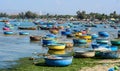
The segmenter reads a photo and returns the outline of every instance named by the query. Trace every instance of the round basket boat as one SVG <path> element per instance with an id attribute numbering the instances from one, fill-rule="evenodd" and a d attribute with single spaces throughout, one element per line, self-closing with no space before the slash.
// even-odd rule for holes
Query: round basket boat
<path id="1" fill-rule="evenodd" d="M 61 31 L 62 36 L 63 35 L 67 35 L 71 34 L 71 31 Z"/>
<path id="2" fill-rule="evenodd" d="M 83 35 L 78 38 L 85 39 L 91 39 L 92 37 L 87 35 Z"/>
<path id="3" fill-rule="evenodd" d="M 29 33 L 27 32 L 19 32 L 19 35 L 29 35 Z"/>
<path id="4" fill-rule="evenodd" d="M 4 34 L 7 35 L 13 35 L 15 33 L 12 31 L 4 31 Z"/>
<path id="5" fill-rule="evenodd" d="M 43 38 L 42 41 L 43 45 L 54 44 L 58 42 L 53 38 Z"/>
<path id="6" fill-rule="evenodd" d="M 92 35 L 92 39 L 97 39 L 99 36 L 96 34 L 92 34 L 91 37 Z"/>
<path id="7" fill-rule="evenodd" d="M 100 56 L 99 57 L 105 58 L 108 59 L 116 59 L 120 58 L 120 51 L 109 51 L 105 52 L 100 52 L 96 54 Z"/>
<path id="8" fill-rule="evenodd" d="M 75 36 L 73 34 L 69 34 L 68 36 L 67 34 L 67 38 L 73 38 Z"/>
<path id="9" fill-rule="evenodd" d="M 92 40 L 91 41 L 92 37 L 87 35 L 83 35 L 78 37 L 81 39 L 83 39 L 87 40 L 87 41 L 89 44 Z"/>
<path id="10" fill-rule="evenodd" d="M 53 44 L 48 44 L 48 48 L 51 49 L 57 50 L 61 50 L 65 49 L 65 47 L 66 45 L 62 43 L 57 43 Z"/>
<path id="11" fill-rule="evenodd" d="M 5 27 L 3 27 L 3 30 L 9 31 L 10 29 L 11 28 Z"/>
<path id="12" fill-rule="evenodd" d="M 104 37 L 109 37 L 109 33 L 104 31 L 100 31 L 99 33 L 98 31 L 99 36 Z"/>
<path id="13" fill-rule="evenodd" d="M 30 36 L 30 40 L 33 41 L 39 41 L 43 38 L 40 36 Z"/>
<path id="14" fill-rule="evenodd" d="M 120 39 L 113 39 L 115 40 L 111 40 L 111 44 L 114 45 L 120 45 Z"/>
<path id="15" fill-rule="evenodd" d="M 86 44 L 87 42 L 87 40 L 83 39 L 73 39 L 73 43 L 76 44 Z"/>
<path id="16" fill-rule="evenodd" d="M 118 47 L 116 46 L 107 46 L 106 48 L 110 49 L 112 51 L 118 51 Z"/>
<path id="17" fill-rule="evenodd" d="M 105 44 L 109 43 L 109 40 L 108 39 L 104 39 L 98 38 L 100 39 L 96 39 L 97 44 L 98 43 Z"/>
<path id="18" fill-rule="evenodd" d="M 52 29 L 49 31 L 53 34 L 58 34 L 59 32 L 59 31 L 55 29 Z"/>
<path id="19" fill-rule="evenodd" d="M 91 50 L 87 50 L 89 51 L 75 51 L 75 52 L 74 56 L 77 57 L 82 57 L 87 58 L 96 56 L 95 55 L 95 51 Z"/>
<path id="20" fill-rule="evenodd" d="M 118 33 L 118 38 L 120 38 L 120 33 Z"/>
<path id="21" fill-rule="evenodd" d="M 82 33 L 80 32 L 75 32 L 74 36 L 75 35 L 77 37 L 82 35 Z"/>
<path id="22" fill-rule="evenodd" d="M 118 51 L 118 47 L 116 46 L 110 46 L 107 44 L 92 44 L 92 49 L 93 47 L 94 51 Z"/>
<path id="23" fill-rule="evenodd" d="M 105 48 L 110 46 L 107 44 L 102 44 L 92 43 L 91 45 L 93 49 L 100 48 Z"/>
<path id="24" fill-rule="evenodd" d="M 73 56 L 61 56 L 63 55 L 59 56 L 57 55 L 55 56 L 48 56 L 43 59 L 45 59 L 45 63 L 49 66 L 67 66 L 71 64 L 72 62 Z"/>
<path id="25" fill-rule="evenodd" d="M 44 37 L 55 38 L 56 38 L 56 35 L 52 34 L 48 34 Z"/>

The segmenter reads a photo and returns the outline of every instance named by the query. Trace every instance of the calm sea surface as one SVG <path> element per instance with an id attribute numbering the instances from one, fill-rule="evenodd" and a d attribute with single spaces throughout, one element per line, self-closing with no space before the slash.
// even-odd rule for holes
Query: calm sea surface
<path id="1" fill-rule="evenodd" d="M 29 30 L 18 30 L 17 27 L 19 26 L 15 26 L 15 29 L 12 31 L 16 34 L 14 35 L 7 36 L 3 34 L 3 32 L 2 28 L 4 27 L 4 23 L 0 22 L 0 68 L 5 68 L 11 66 L 13 64 L 17 64 L 13 61 L 23 57 L 29 57 L 34 56 L 31 54 L 35 52 L 42 53 L 47 53 L 48 51 L 48 49 L 41 46 L 41 44 L 42 46 L 41 41 L 37 42 L 31 42 L 29 38 L 30 35 L 34 35 L 38 35 L 43 36 L 49 33 L 48 31 L 38 30 L 33 31 Z M 117 32 L 119 29 L 110 28 L 110 27 L 106 28 L 102 27 L 106 25 L 99 25 L 99 27 L 97 27 L 91 28 L 91 33 L 97 33 L 99 31 L 106 31 L 110 33 L 111 35 L 111 37 L 117 37 Z M 21 23 L 20 24 L 20 26 L 35 26 L 34 24 L 30 22 L 11 22 L 12 25 Z M 56 35 L 60 38 L 62 38 L 60 39 L 64 41 L 68 41 L 72 42 L 72 39 L 64 39 L 67 37 L 63 36 L 60 36 L 60 34 Z M 25 31 L 30 33 L 31 34 L 26 36 L 20 36 L 19 33 L 21 31 Z M 75 28 L 83 29 L 86 27 L 80 27 L 81 25 L 80 25 Z M 73 50 L 79 49 L 81 48 L 76 47 L 75 46 Z M 73 27 L 72 29 L 74 29 Z"/>

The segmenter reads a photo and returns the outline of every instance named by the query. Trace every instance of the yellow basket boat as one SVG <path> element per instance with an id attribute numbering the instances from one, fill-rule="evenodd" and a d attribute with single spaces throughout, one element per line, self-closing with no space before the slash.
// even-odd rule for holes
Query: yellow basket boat
<path id="1" fill-rule="evenodd" d="M 92 37 L 87 35 L 83 35 L 78 38 L 85 39 L 91 39 Z"/>
<path id="2" fill-rule="evenodd" d="M 60 50 L 65 49 L 65 47 L 66 45 L 62 43 L 56 43 L 54 44 L 49 44 L 48 47 L 49 49 Z"/>
<path id="3" fill-rule="evenodd" d="M 87 41 L 89 44 L 92 40 L 91 41 L 92 37 L 87 35 L 82 35 L 84 36 L 79 36 L 80 39 L 84 39 L 87 40 Z"/>

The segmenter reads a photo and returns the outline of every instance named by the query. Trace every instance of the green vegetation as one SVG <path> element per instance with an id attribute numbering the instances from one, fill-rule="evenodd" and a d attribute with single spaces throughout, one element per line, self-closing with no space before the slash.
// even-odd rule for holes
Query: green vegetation
<path id="1" fill-rule="evenodd" d="M 82 19 L 89 19 L 93 20 L 96 19 L 100 20 L 104 20 L 112 18 L 116 19 L 120 19 L 120 14 L 117 14 L 115 10 L 114 12 L 109 14 L 109 15 L 103 13 L 103 14 L 98 13 L 94 13 L 92 12 L 88 14 L 87 15 L 86 11 L 78 11 L 76 12 L 77 14 L 77 18 Z"/>
<path id="2" fill-rule="evenodd" d="M 12 67 L 14 68 L 2 69 L 0 71 L 77 71 L 81 69 L 83 67 L 91 67 L 97 64 L 95 61 L 99 61 L 99 59 L 85 58 L 74 58 L 72 64 L 66 67 L 52 67 L 48 66 L 45 64 L 43 59 L 40 59 L 38 64 L 34 65 L 36 64 L 33 64 L 33 61 L 28 59 L 29 58 L 23 58 L 15 62 L 19 63 L 18 64 L 14 66 Z"/>
<path id="3" fill-rule="evenodd" d="M 102 13 L 103 14 L 99 13 L 90 12 L 92 13 L 86 13 L 86 11 L 78 11 L 77 10 L 76 15 L 59 15 L 57 14 L 53 15 L 48 13 L 44 15 L 40 15 L 36 13 L 31 11 L 26 11 L 28 12 L 22 12 L 18 14 L 13 15 L 9 15 L 6 13 L 0 13 L 0 17 L 16 18 L 20 18 L 24 19 L 28 18 L 27 19 L 43 18 L 47 18 L 47 19 L 51 18 L 60 19 L 62 18 L 67 19 L 73 17 L 73 18 L 77 18 L 79 20 L 88 19 L 92 20 L 91 21 L 96 19 L 100 20 L 104 20 L 112 18 L 119 20 L 120 20 L 120 14 L 117 14 L 116 11 L 111 12 L 113 13 L 108 14 Z"/>

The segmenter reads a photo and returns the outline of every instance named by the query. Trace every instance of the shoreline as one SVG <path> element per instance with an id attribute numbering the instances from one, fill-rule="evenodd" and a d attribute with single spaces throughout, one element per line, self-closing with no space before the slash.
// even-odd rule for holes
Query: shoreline
<path id="1" fill-rule="evenodd" d="M 101 59 L 87 58 L 74 58 L 72 64 L 70 66 L 64 67 L 57 67 L 53 66 L 55 67 L 48 66 L 44 63 L 44 59 L 40 59 L 39 62 L 40 63 L 35 65 L 32 60 L 31 60 L 27 57 L 23 58 L 21 58 L 18 60 L 14 62 L 17 62 L 17 64 L 12 66 L 11 68 L 0 69 L 0 71 L 9 71 L 7 70 L 12 71 L 34 71 L 32 70 L 37 71 L 44 71 L 42 70 L 47 71 L 57 71 L 55 70 L 60 71 L 64 70 L 69 71 L 97 71 L 95 70 L 100 71 L 106 71 L 110 68 L 111 68 L 115 66 L 119 66 L 120 60 L 118 59 Z"/>

